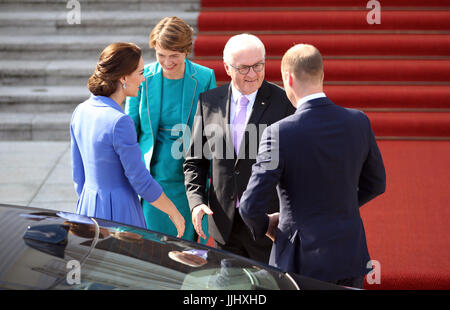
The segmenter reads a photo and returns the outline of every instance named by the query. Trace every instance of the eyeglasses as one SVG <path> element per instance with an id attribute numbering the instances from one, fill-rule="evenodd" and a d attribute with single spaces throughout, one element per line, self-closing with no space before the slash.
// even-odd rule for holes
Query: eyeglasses
<path id="1" fill-rule="evenodd" d="M 245 75 L 249 73 L 250 72 L 250 68 L 253 68 L 253 70 L 256 74 L 257 73 L 261 72 L 264 68 L 265 63 L 261 62 L 262 63 L 257 63 L 253 65 L 249 66 L 245 66 L 237 67 L 230 64 L 229 65 L 237 70 L 240 74 Z"/>

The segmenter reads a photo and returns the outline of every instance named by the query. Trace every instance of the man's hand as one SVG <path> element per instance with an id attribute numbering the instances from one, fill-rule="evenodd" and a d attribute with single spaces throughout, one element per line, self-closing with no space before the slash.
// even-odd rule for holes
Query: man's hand
<path id="1" fill-rule="evenodd" d="M 268 214 L 269 220 L 268 231 L 267 229 L 266 236 L 268 237 L 274 242 L 276 238 L 277 229 L 279 221 L 279 212 L 271 214 Z"/>
<path id="2" fill-rule="evenodd" d="M 202 229 L 202 219 L 205 213 L 209 215 L 212 215 L 213 213 L 209 207 L 204 204 L 201 204 L 193 208 L 192 215 L 192 220 L 194 228 L 197 233 L 201 238 L 206 239 L 206 235 L 204 233 Z"/>

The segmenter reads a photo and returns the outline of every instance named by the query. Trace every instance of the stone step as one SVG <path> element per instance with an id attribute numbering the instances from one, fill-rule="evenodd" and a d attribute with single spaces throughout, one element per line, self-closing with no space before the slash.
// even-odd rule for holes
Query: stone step
<path id="1" fill-rule="evenodd" d="M 46 35 L 54 34 L 75 35 L 93 34 L 100 35 L 112 35 L 123 34 L 137 36 L 148 36 L 153 28 L 163 17 L 176 15 L 184 20 L 189 24 L 193 25 L 194 31 L 197 31 L 196 27 L 198 12 L 150 11 L 128 11 L 119 13 L 114 11 L 101 11 L 83 12 L 80 20 L 80 24 L 70 24 L 67 19 L 67 13 L 55 11 L 36 12 L 32 11 L 19 11 L 15 12 L 0 12 L 0 35 L 8 35 L 13 34 L 29 35 L 33 34 Z"/>
<path id="2" fill-rule="evenodd" d="M 45 86 L 66 85 L 71 86 L 86 86 L 88 79 L 95 69 L 96 59 L 90 60 L 75 60 L 33 61 L 26 61 L 14 60 L 8 61 L 0 60 L 0 66 L 1 70 L 0 77 L 2 82 L 2 86 L 11 85 L 27 85 L 40 87 Z"/>
<path id="3" fill-rule="evenodd" d="M 0 114 L 7 113 L 62 113 L 60 112 L 71 113 L 77 105 L 87 99 L 90 95 L 88 88 L 84 86 L 0 86 Z"/>
<path id="4" fill-rule="evenodd" d="M 80 7 L 81 13 L 86 12 L 105 10 L 122 12 L 129 11 L 199 11 L 200 9 L 200 0 L 78 0 Z M 71 5 L 77 1 L 61 0 L 0 0 L 0 11 L 22 11 L 26 10 L 39 11 L 50 11 L 68 12 L 74 9 L 76 5 Z"/>
<path id="5" fill-rule="evenodd" d="M 69 127 L 72 113 L 17 113 L 7 112 L 9 113 L 0 112 L 0 141 L 26 141 L 30 140 L 49 141 L 66 141 L 70 140 L 70 136 Z"/>
<path id="6" fill-rule="evenodd" d="M 0 0 L 0 140 L 68 140 L 70 117 L 76 106 L 88 98 L 90 94 L 87 85 L 87 81 L 92 72 L 102 50 L 108 45 L 115 42 L 132 42 L 141 47 L 145 64 L 155 60 L 154 50 L 148 47 L 148 39 L 150 31 L 159 20 L 166 16 L 178 16 L 183 19 L 195 29 L 200 8 L 200 0 L 81 0 L 77 1 L 61 0 Z M 66 4 L 80 2 L 80 24 L 69 24 L 68 17 L 73 8 Z"/>
<path id="7" fill-rule="evenodd" d="M 8 36 L 4 35 L 0 36 L 0 59 L 7 60 L 60 60 L 83 59 L 93 59 L 97 60 L 102 50 L 111 43 L 118 42 L 132 42 L 138 45 L 143 51 L 144 59 L 155 58 L 154 50 L 148 47 L 148 35 L 134 36 L 124 34 L 122 35 L 75 35 L 71 36 L 59 35 L 46 35 L 34 36 L 26 35 Z"/>
<path id="8" fill-rule="evenodd" d="M 0 77 L 2 86 L 12 85 L 26 85 L 39 87 L 42 86 L 53 86 L 57 85 L 62 86 L 75 86 L 86 87 L 88 79 L 94 71 L 97 59 L 91 59 L 89 60 L 37 60 L 26 61 L 22 60 L 0 60 Z M 152 58 L 146 58 L 145 64 L 156 60 Z"/>

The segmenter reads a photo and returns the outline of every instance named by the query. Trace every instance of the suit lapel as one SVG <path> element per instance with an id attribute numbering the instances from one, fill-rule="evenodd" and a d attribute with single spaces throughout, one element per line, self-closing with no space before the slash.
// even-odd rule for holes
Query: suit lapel
<path id="1" fill-rule="evenodd" d="M 156 134 L 158 130 L 161 111 L 162 99 L 162 69 L 158 63 L 153 73 L 146 79 L 147 95 L 147 106 L 149 123 L 152 131 L 152 138 L 153 144 L 156 139 Z"/>
<path id="2" fill-rule="evenodd" d="M 194 101 L 197 89 L 198 82 L 196 78 L 197 71 L 190 61 L 186 59 L 185 62 L 185 73 L 183 83 L 183 87 L 182 110 L 182 116 L 181 123 L 184 125 L 189 125 L 190 117 L 193 111 Z M 186 126 L 183 127 L 183 134 L 185 131 Z"/>
<path id="3" fill-rule="evenodd" d="M 265 80 L 262 85 L 258 91 L 248 123 L 249 124 L 259 124 L 259 122 L 264 112 L 270 104 L 271 103 L 268 99 L 270 96 L 270 90 L 267 86 Z"/>
<path id="4" fill-rule="evenodd" d="M 233 144 L 233 140 L 231 135 L 230 112 L 231 99 L 232 93 L 231 84 L 229 84 L 226 92 L 224 93 L 220 103 L 220 109 L 225 112 L 225 115 L 222 114 L 220 118 L 222 122 L 221 127 L 224 128 L 224 135 L 226 151 L 225 158 L 230 158 L 228 157 L 235 153 Z"/>
<path id="5" fill-rule="evenodd" d="M 231 158 L 234 156 L 234 152 L 233 141 L 231 137 L 230 126 L 230 112 L 231 90 L 231 85 L 229 84 L 226 86 L 222 86 L 223 91 L 218 95 L 216 101 L 210 103 L 209 110 L 210 110 L 209 114 L 213 117 L 206 123 L 203 125 L 209 127 L 207 135 L 211 134 L 210 130 L 217 132 L 213 133 L 214 137 L 219 137 L 217 130 L 222 132 L 222 140 L 225 145 L 222 154 L 217 154 L 224 156 L 225 159 Z"/>
<path id="6" fill-rule="evenodd" d="M 249 131 L 250 135 L 248 140 L 244 135 L 242 141 L 242 142 L 239 148 L 239 152 L 235 162 L 235 167 L 239 160 L 245 158 L 245 151 L 247 148 L 246 146 L 250 143 L 249 139 L 256 138 L 250 134 L 255 132 L 253 129 L 257 129 L 258 128 L 249 129 L 249 126 L 259 126 L 260 120 L 264 112 L 270 104 L 270 102 L 268 99 L 270 96 L 270 91 L 266 84 L 266 82 L 264 81 L 257 93 L 250 117 L 245 129 L 244 134 Z M 256 130 L 256 133 L 258 133 L 258 130 Z"/>

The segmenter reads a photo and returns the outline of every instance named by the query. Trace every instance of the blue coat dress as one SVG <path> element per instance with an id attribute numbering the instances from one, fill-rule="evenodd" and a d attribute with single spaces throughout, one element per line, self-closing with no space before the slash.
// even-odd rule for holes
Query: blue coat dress
<path id="1" fill-rule="evenodd" d="M 184 158 L 180 151 L 187 150 L 191 136 L 190 132 L 196 111 L 199 94 L 203 92 L 216 87 L 215 75 L 212 69 L 196 64 L 186 59 L 184 77 L 180 87 L 183 91 L 170 93 L 174 98 L 166 101 L 168 90 L 163 88 L 164 80 L 162 68 L 158 62 L 145 65 L 144 72 L 145 81 L 141 84 L 139 93 L 137 97 L 128 97 L 125 106 L 125 111 L 133 119 L 140 147 L 143 155 L 142 160 L 155 178 L 161 185 L 166 195 L 176 206 L 185 219 L 186 225 L 184 239 L 196 241 L 196 234 L 192 224 L 191 215 L 186 195 L 182 165 Z M 176 231 L 166 214 L 157 209 L 144 200 L 142 203 L 148 229 L 157 231 L 176 236 Z M 176 113 L 179 117 L 179 126 L 166 126 L 167 112 Z M 207 233 L 207 218 L 205 215 L 203 223 L 203 231 Z M 155 166 L 165 166 L 168 168 L 154 170 Z M 172 149 L 178 150 L 174 157 L 171 153 Z M 168 105 L 177 105 L 168 109 Z M 207 239 L 201 242 L 206 243 Z"/>
<path id="2" fill-rule="evenodd" d="M 157 200 L 162 192 L 162 188 L 152 177 L 141 160 L 142 156 L 138 143 L 133 121 L 114 100 L 108 97 L 92 95 L 89 99 L 77 106 L 73 114 L 70 127 L 73 177 L 78 198 L 76 214 L 110 220 L 130 225 L 146 228 L 145 220 L 138 195 L 150 202 Z"/>

